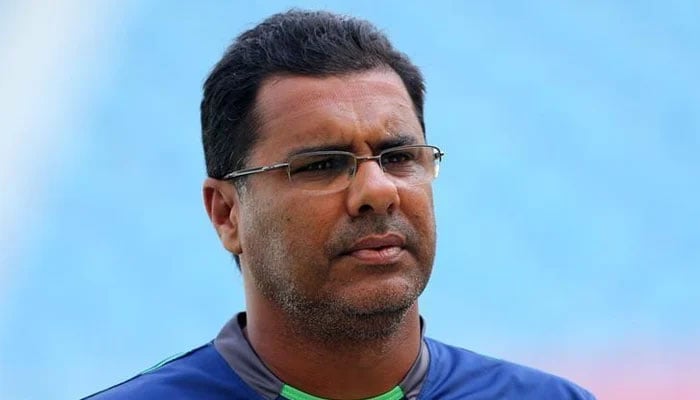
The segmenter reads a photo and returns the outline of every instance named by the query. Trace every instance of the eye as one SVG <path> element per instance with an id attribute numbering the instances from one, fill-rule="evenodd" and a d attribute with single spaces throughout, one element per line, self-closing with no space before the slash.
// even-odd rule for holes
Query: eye
<path id="1" fill-rule="evenodd" d="M 383 165 L 395 164 L 399 164 L 403 163 L 412 162 L 416 160 L 416 151 L 413 149 L 399 149 L 392 151 L 388 152 L 383 155 L 381 160 Z"/>
<path id="2" fill-rule="evenodd" d="M 324 160 L 311 162 L 299 165 L 297 169 L 292 172 L 319 171 L 325 170 L 333 168 L 335 162 L 331 159 L 326 159 Z"/>
<path id="3" fill-rule="evenodd" d="M 290 171 L 292 175 L 307 174 L 311 175 L 316 174 L 334 174 L 348 169 L 348 157 L 344 155 L 330 154 L 316 154 L 314 155 L 301 155 L 296 157 L 290 161 Z"/>

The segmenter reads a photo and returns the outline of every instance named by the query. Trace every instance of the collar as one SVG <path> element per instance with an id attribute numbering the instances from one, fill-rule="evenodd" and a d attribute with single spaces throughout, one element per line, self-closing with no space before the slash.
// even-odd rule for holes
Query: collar
<path id="1" fill-rule="evenodd" d="M 245 382 L 265 399 L 270 400 L 278 399 L 285 384 L 269 370 L 255 352 L 243 333 L 246 323 L 246 312 L 240 312 L 227 322 L 213 342 L 216 349 L 228 364 L 241 378 Z M 417 398 L 427 373 L 430 355 L 423 337 L 425 326 L 422 316 L 420 320 L 421 328 L 421 346 L 418 356 L 402 381 L 398 384 L 407 400 L 413 400 Z"/>

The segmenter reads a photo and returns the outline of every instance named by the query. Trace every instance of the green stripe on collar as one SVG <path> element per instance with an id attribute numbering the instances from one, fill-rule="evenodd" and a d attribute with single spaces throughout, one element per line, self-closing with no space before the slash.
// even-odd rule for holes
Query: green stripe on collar
<path id="1" fill-rule="evenodd" d="M 284 383 L 281 391 L 281 395 L 288 400 L 328 400 L 326 399 L 309 394 Z M 365 399 L 366 400 L 400 400 L 404 398 L 403 390 L 398 386 L 385 393 L 377 396 Z"/>

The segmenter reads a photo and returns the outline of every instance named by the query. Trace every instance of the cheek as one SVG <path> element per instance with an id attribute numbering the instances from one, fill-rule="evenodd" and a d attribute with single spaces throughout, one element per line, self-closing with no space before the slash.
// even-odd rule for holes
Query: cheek
<path id="1" fill-rule="evenodd" d="M 436 240 L 436 228 L 433 204 L 432 191 L 428 188 L 414 187 L 404 193 L 401 202 L 402 211 L 410 224 L 415 231 L 415 254 L 420 264 L 430 268 L 434 260 Z"/>
<path id="2" fill-rule="evenodd" d="M 338 212 L 339 208 L 336 204 L 338 202 L 326 196 L 307 196 L 298 197 L 287 203 L 283 211 L 283 218 L 285 226 L 285 230 L 289 233 L 289 240 L 298 252 L 300 250 L 307 253 L 312 252 L 322 252 L 331 234 L 333 228 L 342 217 Z"/>
<path id="3" fill-rule="evenodd" d="M 325 246 L 334 226 L 340 218 L 337 213 L 337 199 L 326 196 L 314 196 L 303 193 L 278 193 L 261 196 L 250 201 L 244 228 L 247 233 L 247 247 L 250 252 L 255 252 L 255 259 L 265 259 L 268 263 L 291 270 L 301 271 L 310 267 L 322 267 L 329 262 L 325 257 Z M 273 257 L 272 252 L 285 255 L 283 257 Z"/>
<path id="4" fill-rule="evenodd" d="M 280 261 L 279 268 L 287 269 L 290 279 L 296 282 L 296 287 L 308 293 L 315 293 L 329 280 L 330 266 L 329 252 L 327 248 L 329 239 L 332 235 L 333 230 L 340 217 L 334 210 L 333 202 L 327 199 L 305 196 L 285 203 L 284 208 L 280 207 L 277 219 L 278 228 L 285 233 L 279 239 L 283 247 L 284 259 Z"/>
<path id="5" fill-rule="evenodd" d="M 404 213 L 415 222 L 420 224 L 421 230 L 425 224 L 425 226 L 434 227 L 434 214 L 432 190 L 428 187 L 416 186 L 417 187 L 406 188 L 400 192 L 401 198 L 401 207 Z"/>

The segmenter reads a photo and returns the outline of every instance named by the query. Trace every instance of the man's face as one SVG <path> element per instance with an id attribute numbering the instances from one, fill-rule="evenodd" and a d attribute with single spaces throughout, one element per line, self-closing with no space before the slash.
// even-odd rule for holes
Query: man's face
<path id="1" fill-rule="evenodd" d="M 372 337 L 389 333 L 416 300 L 428 281 L 435 253 L 435 227 L 431 184 L 413 186 L 401 185 L 386 176 L 375 161 L 360 163 L 355 176 L 347 189 L 330 193 L 309 192 L 291 185 L 284 169 L 250 176 L 242 193 L 238 213 L 241 260 L 244 276 L 254 284 L 248 286 L 301 324 L 321 335 L 347 335 Z M 255 107 L 260 119 L 259 140 L 251 151 L 248 166 L 262 166 L 286 161 L 292 153 L 322 149 L 350 151 L 359 156 L 375 155 L 386 148 L 402 144 L 424 144 L 424 137 L 410 98 L 399 76 L 392 71 L 383 69 L 330 77 L 279 76 L 265 80 L 259 91 Z"/>

